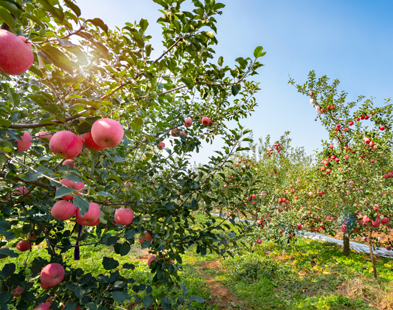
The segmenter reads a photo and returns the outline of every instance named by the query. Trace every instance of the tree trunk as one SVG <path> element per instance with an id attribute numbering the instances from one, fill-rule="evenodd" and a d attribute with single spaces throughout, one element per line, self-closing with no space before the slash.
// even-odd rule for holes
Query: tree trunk
<path id="1" fill-rule="evenodd" d="M 368 242 L 369 246 L 370 254 L 371 259 L 373 268 L 374 278 L 377 279 L 377 272 L 375 264 L 374 257 L 373 253 L 371 240 L 372 234 L 372 230 L 370 230 L 368 238 Z"/>
<path id="2" fill-rule="evenodd" d="M 349 235 L 345 233 L 344 232 L 343 239 L 343 252 L 346 257 L 348 257 L 350 254 L 350 242 Z"/>

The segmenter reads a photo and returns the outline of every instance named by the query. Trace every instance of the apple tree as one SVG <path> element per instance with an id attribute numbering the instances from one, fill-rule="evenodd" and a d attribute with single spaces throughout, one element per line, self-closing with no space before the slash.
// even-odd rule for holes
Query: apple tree
<path id="1" fill-rule="evenodd" d="M 330 138 L 324 142 L 324 147 L 319 156 L 319 166 L 318 179 L 328 183 L 329 189 L 326 199 L 330 202 L 329 207 L 339 220 L 338 223 L 344 235 L 344 254 L 349 255 L 349 240 L 351 236 L 362 236 L 369 245 L 371 258 L 373 263 L 375 279 L 377 277 L 373 255 L 372 246 L 381 246 L 382 244 L 377 238 L 373 237 L 373 233 L 388 233 L 391 229 L 389 224 L 393 209 L 391 180 L 393 164 L 391 155 L 392 147 L 392 105 L 388 98 L 380 105 L 374 105 L 375 98 L 367 99 L 360 95 L 355 102 L 346 102 L 347 92 L 338 93 L 339 80 L 335 80 L 331 85 L 325 75 L 317 80 L 315 72 L 311 71 L 307 82 L 302 85 L 296 85 L 299 92 L 310 97 L 310 104 L 315 107 L 322 124 L 327 130 Z M 387 249 L 391 249 L 392 243 L 389 239 L 385 245 Z M 294 83 L 291 79 L 290 83 Z"/>
<path id="2" fill-rule="evenodd" d="M 133 300 L 147 308 L 159 303 L 163 309 L 175 309 L 192 301 L 183 285 L 184 295 L 175 297 L 172 288 L 178 288 L 183 253 L 192 246 L 203 256 L 209 251 L 225 254 L 228 241 L 225 232 L 229 229 L 222 221 L 202 223 L 197 230 L 192 227 L 201 202 L 219 201 L 221 195 L 212 180 L 231 164 L 228 160 L 242 150 L 239 145 L 247 132 L 243 127 L 227 128 L 227 121 L 237 121 L 249 115 L 257 104 L 254 95 L 260 88 L 251 78 L 262 64 L 257 60 L 266 54 L 257 46 L 251 58 L 238 57 L 233 67 L 225 66 L 223 57 L 216 57 L 214 47 L 217 42 L 216 16 L 225 5 L 211 0 L 193 1 L 194 11 L 181 10 L 182 0 L 154 0 L 161 8 L 162 15 L 157 21 L 162 27 L 163 53 L 154 52 L 146 18 L 112 30 L 100 18 L 84 19 L 77 4 L 73 0 L 0 1 L 0 18 L 3 22 L 0 31 L 0 201 L 0 253 L 2 260 L 0 303 L 3 308 L 67 309 L 112 309 L 115 302 L 120 305 Z M 132 262 L 120 266 L 116 259 L 105 257 L 101 263 L 106 272 L 96 275 L 74 267 L 64 259 L 64 252 L 73 251 L 75 260 L 79 260 L 84 248 L 103 245 L 126 257 L 133 246 L 148 248 L 150 255 L 148 265 L 153 276 L 152 285 L 122 276 L 118 269 L 134 269 Z M 217 136 L 224 138 L 225 148 L 197 171 L 190 168 L 191 153 L 200 151 L 202 140 L 210 142 Z M 34 251 L 43 245 L 51 259 L 27 257 L 22 267 L 12 262 L 23 251 Z M 248 186 L 250 179 L 244 178 L 243 185 Z"/>

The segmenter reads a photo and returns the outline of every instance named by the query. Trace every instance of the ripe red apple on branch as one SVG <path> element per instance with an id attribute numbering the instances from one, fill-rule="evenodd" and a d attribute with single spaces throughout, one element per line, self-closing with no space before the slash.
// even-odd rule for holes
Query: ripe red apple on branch
<path id="1" fill-rule="evenodd" d="M 2 72 L 11 75 L 18 75 L 22 74 L 28 70 L 32 65 L 34 60 L 34 56 L 31 50 L 29 43 L 26 43 L 26 39 L 23 37 L 18 37 L 12 33 L 4 29 L 0 29 L 0 72 Z"/>

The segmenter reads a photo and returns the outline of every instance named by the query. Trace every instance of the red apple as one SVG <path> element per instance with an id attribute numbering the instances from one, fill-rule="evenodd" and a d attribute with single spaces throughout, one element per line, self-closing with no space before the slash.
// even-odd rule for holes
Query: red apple
<path id="1" fill-rule="evenodd" d="M 35 308 L 34 310 L 49 310 L 51 305 L 51 303 L 49 302 L 45 302 L 47 303 L 44 303 Z"/>
<path id="2" fill-rule="evenodd" d="M 74 183 L 73 181 L 66 179 L 62 179 L 61 181 L 61 185 L 62 184 L 65 186 L 73 188 L 75 191 L 79 191 L 74 194 L 79 195 L 80 195 L 80 193 L 84 187 L 85 184 L 82 182 Z M 69 200 L 73 199 L 73 196 L 70 194 L 69 194 L 62 197 L 60 197 L 64 200 Z"/>
<path id="3" fill-rule="evenodd" d="M 175 137 L 179 137 L 181 133 L 181 131 L 177 128 L 175 128 L 171 130 L 171 136 Z"/>
<path id="4" fill-rule="evenodd" d="M 378 218 L 374 221 L 372 221 L 372 226 L 376 228 L 380 226 L 381 222 L 382 221 Z"/>
<path id="5" fill-rule="evenodd" d="M 146 241 L 152 242 L 153 239 L 149 232 L 145 232 L 139 236 L 139 241 L 141 244 Z"/>
<path id="6" fill-rule="evenodd" d="M 16 246 L 17 249 L 22 252 L 29 250 L 31 247 L 31 242 L 30 242 L 26 240 L 22 240 L 18 242 Z"/>
<path id="7" fill-rule="evenodd" d="M 154 256 L 150 256 L 150 258 L 148 260 L 148 265 L 150 268 L 151 263 L 155 260 L 156 260 L 156 256 L 152 255 Z"/>
<path id="8" fill-rule="evenodd" d="M 81 137 L 84 141 L 84 145 L 88 147 L 93 150 L 98 151 L 100 151 L 105 149 L 108 147 L 102 147 L 96 144 L 93 139 L 91 133 L 92 132 L 87 132 L 89 133 L 82 134 Z"/>
<path id="9" fill-rule="evenodd" d="M 63 266 L 57 263 L 50 263 L 43 268 L 40 274 L 40 278 L 41 282 L 44 286 L 51 287 L 53 287 L 59 284 L 63 279 L 65 275 L 65 272 Z"/>
<path id="10" fill-rule="evenodd" d="M 76 220 L 78 224 L 85 226 L 95 226 L 97 221 L 98 218 L 99 220 L 100 212 L 100 208 L 98 204 L 94 203 L 89 203 L 89 207 L 88 212 L 87 212 L 82 216 L 79 209 L 77 209 L 76 216 Z"/>
<path id="11" fill-rule="evenodd" d="M 0 71 L 9 75 L 18 75 L 22 74 L 28 70 L 32 65 L 34 61 L 34 57 L 33 53 L 30 48 L 30 44 L 25 42 L 27 41 L 23 36 L 23 39 L 6 30 L 0 29 Z"/>
<path id="12" fill-rule="evenodd" d="M 261 244 L 262 242 L 261 238 L 260 240 L 259 238 L 256 242 L 257 244 Z"/>
<path id="13" fill-rule="evenodd" d="M 95 121 L 91 129 L 91 134 L 94 141 L 98 146 L 105 147 L 113 147 L 117 145 L 122 141 L 124 134 L 123 128 L 121 124 L 115 120 L 106 118 L 104 118 L 99 120 Z"/>
<path id="14" fill-rule="evenodd" d="M 67 220 L 71 218 L 76 214 L 77 208 L 71 202 L 63 200 L 60 200 L 54 204 L 51 210 L 51 213 L 54 218 L 62 220 Z"/>
<path id="15" fill-rule="evenodd" d="M 297 226 L 297 229 L 301 230 L 302 228 L 302 224 L 299 223 Z"/>
<path id="16" fill-rule="evenodd" d="M 123 225 L 130 225 L 133 221 L 134 216 L 134 212 L 132 209 L 120 208 L 116 210 L 114 217 L 116 223 Z"/>
<path id="17" fill-rule="evenodd" d="M 95 222 L 87 226 L 93 226 L 91 227 L 96 226 L 100 224 L 100 219 L 98 218 Z"/>
<path id="18" fill-rule="evenodd" d="M 187 118 L 183 121 L 185 122 L 183 123 L 185 127 L 189 127 L 192 126 L 193 121 L 192 120 L 191 118 Z"/>
<path id="19" fill-rule="evenodd" d="M 22 293 L 23 289 L 21 286 L 18 286 L 14 289 L 13 289 L 11 293 L 15 296 L 13 297 L 20 297 Z"/>
<path id="20" fill-rule="evenodd" d="M 389 222 L 389 218 L 386 217 L 381 220 L 382 224 L 388 224 Z"/>
<path id="21" fill-rule="evenodd" d="M 206 126 L 210 124 L 210 119 L 207 117 L 203 117 L 201 121 L 203 124 L 204 125 Z"/>
<path id="22" fill-rule="evenodd" d="M 32 143 L 30 142 L 32 139 L 31 135 L 27 132 L 23 132 L 23 134 L 21 137 L 22 140 L 15 140 L 17 141 L 18 149 L 17 151 L 19 152 L 23 152 L 29 149 L 30 148 Z M 1 39 L 1 30 L 0 32 L 0 41 Z M 0 42 L 0 47 L 1 45 L 1 40 Z M 1 55 L 1 51 L 0 53 Z"/>
<path id="23" fill-rule="evenodd" d="M 385 126 L 380 126 L 379 128 L 381 131 L 385 129 Z"/>
<path id="24" fill-rule="evenodd" d="M 73 133 L 69 131 L 59 131 L 53 135 L 49 143 L 49 147 L 52 152 L 56 154 L 60 154 L 63 157 L 67 159 L 71 159 L 77 156 L 81 151 L 83 146 L 83 142 L 82 138 Z"/>
<path id="25" fill-rule="evenodd" d="M 45 141 L 42 139 L 48 139 L 49 141 L 52 137 L 52 135 L 50 133 L 46 132 L 40 132 L 35 135 L 37 140 Z"/>
<path id="26" fill-rule="evenodd" d="M 62 166 L 64 166 L 68 165 L 72 167 L 73 169 L 75 166 L 75 162 L 71 159 L 66 159 L 68 160 L 64 160 L 62 164 Z"/>
<path id="27" fill-rule="evenodd" d="M 165 148 L 165 143 L 161 141 L 161 142 L 158 143 L 158 149 L 161 150 L 164 148 Z"/>

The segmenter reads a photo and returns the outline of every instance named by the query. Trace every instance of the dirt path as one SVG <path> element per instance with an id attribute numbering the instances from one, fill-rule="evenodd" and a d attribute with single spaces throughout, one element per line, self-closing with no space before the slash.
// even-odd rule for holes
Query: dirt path
<path id="1" fill-rule="evenodd" d="M 195 267 L 199 276 L 201 276 L 209 287 L 209 290 L 211 294 L 211 298 L 208 303 L 218 306 L 218 309 L 223 310 L 229 310 L 236 309 L 249 310 L 243 306 L 241 301 L 234 296 L 229 293 L 228 289 L 219 282 L 215 280 L 215 277 L 207 272 L 206 269 L 213 270 L 217 270 L 217 271 L 222 269 L 219 261 L 214 261 L 210 262 L 204 262 Z"/>

